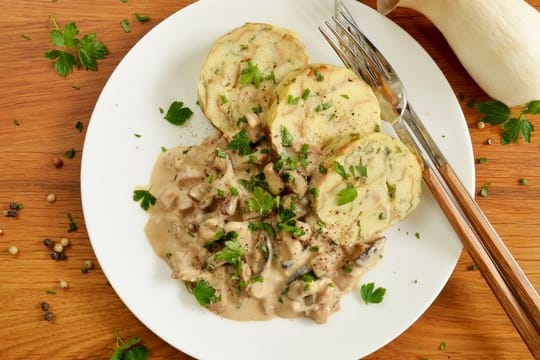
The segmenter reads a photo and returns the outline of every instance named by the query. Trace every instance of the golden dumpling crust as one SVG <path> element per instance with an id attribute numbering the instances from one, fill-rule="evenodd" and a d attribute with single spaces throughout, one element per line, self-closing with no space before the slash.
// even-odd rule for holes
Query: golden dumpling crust
<path id="1" fill-rule="evenodd" d="M 248 114 L 254 114 L 259 116 L 263 123 L 275 85 L 289 72 L 307 65 L 308 58 L 305 47 L 291 31 L 268 24 L 260 23 L 248 23 L 218 38 L 210 52 L 201 70 L 198 86 L 198 94 L 200 105 L 205 115 L 219 130 L 229 135 L 237 133 L 248 121 L 244 118 Z"/>

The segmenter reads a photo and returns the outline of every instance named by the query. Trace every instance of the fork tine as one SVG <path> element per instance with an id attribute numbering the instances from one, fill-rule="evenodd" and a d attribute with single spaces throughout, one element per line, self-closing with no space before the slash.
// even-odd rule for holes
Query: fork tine
<path id="1" fill-rule="evenodd" d="M 370 67 L 363 62 L 362 59 L 357 56 L 347 41 L 339 34 L 338 30 L 327 21 L 325 21 L 325 25 L 333 35 L 333 38 L 324 28 L 320 27 L 318 28 L 325 38 L 347 67 L 352 69 L 366 81 L 371 87 L 375 87 L 379 86 L 378 77 L 370 71 Z"/>
<path id="2" fill-rule="evenodd" d="M 364 35 L 348 10 L 342 2 L 338 0 L 336 0 L 336 10 L 336 14 L 335 16 L 350 35 L 352 37 L 356 40 L 357 46 L 361 48 L 363 52 L 373 63 L 373 64 L 388 82 L 391 78 L 391 75 L 394 71 L 391 66 L 385 58 L 369 39 Z"/>

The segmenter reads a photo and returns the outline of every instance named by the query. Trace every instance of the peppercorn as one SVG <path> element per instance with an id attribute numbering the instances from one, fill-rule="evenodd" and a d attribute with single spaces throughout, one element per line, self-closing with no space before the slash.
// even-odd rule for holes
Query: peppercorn
<path id="1" fill-rule="evenodd" d="M 54 246 L 54 251 L 58 253 L 62 253 L 64 249 L 62 245 L 63 244 L 57 243 Z"/>
<path id="2" fill-rule="evenodd" d="M 49 248 L 53 247 L 54 246 L 54 242 L 51 239 L 47 238 L 43 240 L 44 245 Z"/>
<path id="3" fill-rule="evenodd" d="M 47 311 L 44 315 L 44 319 L 48 321 L 52 321 L 55 317 L 53 313 L 49 311 Z"/>
<path id="4" fill-rule="evenodd" d="M 52 203 L 54 203 L 56 200 L 56 195 L 52 193 L 51 193 L 49 194 L 48 194 L 47 198 L 47 202 Z"/>
<path id="5" fill-rule="evenodd" d="M 60 243 L 64 248 L 68 246 L 70 243 L 68 238 L 62 238 L 60 241 Z"/>
<path id="6" fill-rule="evenodd" d="M 3 229 L 0 229 L 0 235 L 4 234 L 3 233 Z"/>
<path id="7" fill-rule="evenodd" d="M 477 128 L 480 129 L 486 128 L 485 127 L 485 122 L 481 121 L 480 120 L 477 124 Z"/>
<path id="8" fill-rule="evenodd" d="M 8 250 L 10 254 L 15 255 L 18 253 L 18 248 L 15 246 L 10 246 Z"/>
<path id="9" fill-rule="evenodd" d="M 50 258 L 53 260 L 58 261 L 60 256 L 60 254 L 55 252 L 51 252 L 50 254 Z"/>
<path id="10" fill-rule="evenodd" d="M 48 311 L 50 306 L 49 305 L 47 302 L 41 302 L 40 306 L 43 311 Z"/>
<path id="11" fill-rule="evenodd" d="M 59 158 L 53 158 L 52 161 L 53 165 L 57 168 L 61 168 L 63 165 L 63 160 Z"/>
<path id="12" fill-rule="evenodd" d="M 67 260 L 67 255 L 63 252 L 61 253 L 59 253 L 58 256 L 58 260 L 63 260 L 61 261 Z"/>
<path id="13" fill-rule="evenodd" d="M 487 141 L 487 143 L 488 145 L 492 145 L 492 141 L 493 143 L 492 138 L 488 138 Z"/>
<path id="14" fill-rule="evenodd" d="M 84 265 L 84 267 L 88 269 L 92 269 L 93 267 L 93 262 L 90 260 L 85 260 Z"/>
<path id="15" fill-rule="evenodd" d="M 65 289 L 69 286 L 68 285 L 67 281 L 66 281 L 62 279 L 59 282 L 59 287 L 63 289 Z"/>
<path id="16" fill-rule="evenodd" d="M 18 211 L 14 209 L 9 209 L 11 210 L 4 210 L 4 215 L 7 217 L 16 217 L 18 215 Z"/>

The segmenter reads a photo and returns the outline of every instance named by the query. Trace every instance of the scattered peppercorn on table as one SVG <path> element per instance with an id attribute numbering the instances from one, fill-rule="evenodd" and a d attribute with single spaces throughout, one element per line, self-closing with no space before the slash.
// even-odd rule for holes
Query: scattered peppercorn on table
<path id="1" fill-rule="evenodd" d="M 90 116 L 99 94 L 115 67 L 137 40 L 169 15 L 192 2 L 187 0 L 106 0 L 75 2 L 56 0 L 15 1 L 0 0 L 3 17 L 0 35 L 0 109 L 0 156 L 2 168 L 0 175 L 0 303 L 4 318 L 0 332 L 0 351 L 4 359 L 105 359 L 113 354 L 120 338 L 127 342 L 133 337 L 140 338 L 138 352 L 149 350 L 151 359 L 187 359 L 191 358 L 167 344 L 148 329 L 128 310 L 108 283 L 92 250 L 85 227 L 80 200 L 80 165 L 83 140 Z M 412 35 L 430 54 L 445 74 L 460 101 L 467 120 L 475 154 L 477 200 L 536 288 L 540 288 L 540 135 L 532 132 L 531 143 L 500 145 L 501 128 L 480 122 L 481 116 L 470 104 L 470 99 L 488 99 L 464 70 L 442 36 L 428 20 L 414 11 L 400 8 L 389 17 Z M 532 358 L 468 255 L 464 251 L 445 289 L 429 309 L 402 335 L 367 358 L 372 359 L 525 359 Z M 65 79 L 56 74 L 68 72 L 72 59 L 63 59 L 63 67 L 55 70 L 44 54 L 53 48 L 50 41 L 52 18 L 62 24 L 75 22 L 82 36 L 95 31 L 97 48 L 92 58 L 83 60 L 83 66 L 92 69 L 98 63 L 98 71 L 75 70 Z M 540 115 L 526 117 L 536 126 L 540 128 Z M 376 0 L 363 0 L 365 4 L 375 8 Z M 540 0 L 527 1 L 540 10 Z M 55 59 L 63 55 L 49 52 L 47 57 Z"/>

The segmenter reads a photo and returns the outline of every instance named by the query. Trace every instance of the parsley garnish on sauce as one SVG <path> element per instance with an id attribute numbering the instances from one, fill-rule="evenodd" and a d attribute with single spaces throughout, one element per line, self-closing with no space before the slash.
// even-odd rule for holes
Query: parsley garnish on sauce
<path id="1" fill-rule="evenodd" d="M 241 129 L 237 134 L 233 136 L 229 144 L 229 148 L 235 151 L 240 155 L 249 155 L 255 151 L 251 148 L 251 142 L 248 136 L 246 129 Z"/>
<path id="2" fill-rule="evenodd" d="M 153 206 L 156 202 L 156 198 L 151 194 L 149 190 L 134 190 L 133 196 L 133 200 L 136 201 L 141 201 L 140 207 L 146 211 L 148 210 L 150 206 Z"/>
<path id="3" fill-rule="evenodd" d="M 381 287 L 375 288 L 375 285 L 372 281 L 371 283 L 363 284 L 361 287 L 360 291 L 362 299 L 366 304 L 373 303 L 381 303 L 386 293 L 386 289 Z"/>
<path id="4" fill-rule="evenodd" d="M 216 289 L 209 284 L 206 280 L 203 279 L 198 281 L 192 291 L 193 295 L 201 306 L 207 306 L 215 303 L 221 301 L 221 296 L 216 296 Z"/>
<path id="5" fill-rule="evenodd" d="M 336 161 L 332 161 L 334 162 L 332 163 L 334 171 L 340 175 L 344 180 L 348 179 L 349 175 L 347 174 L 345 169 L 343 165 L 340 163 Z"/>
<path id="6" fill-rule="evenodd" d="M 188 107 L 184 107 L 184 103 L 180 101 L 173 101 L 170 106 L 164 118 L 171 123 L 175 125 L 183 125 L 193 114 L 192 110 Z"/>
<path id="7" fill-rule="evenodd" d="M 340 206 L 349 203 L 353 201 L 357 198 L 358 194 L 356 189 L 351 183 L 347 183 L 345 188 L 338 192 L 337 197 L 337 202 L 338 206 Z"/>
<path id="8" fill-rule="evenodd" d="M 281 142 L 284 147 L 290 147 L 293 140 L 293 138 L 291 134 L 286 127 L 282 126 L 280 130 L 281 134 Z"/>
<path id="9" fill-rule="evenodd" d="M 78 38 L 79 32 L 77 25 L 73 22 L 65 25 L 62 31 L 55 20 L 51 15 L 50 19 L 54 26 L 50 33 L 50 40 L 53 45 L 62 49 L 51 49 L 45 53 L 45 57 L 54 61 L 54 67 L 56 71 L 60 76 L 65 77 L 73 71 L 74 66 L 79 66 L 84 69 L 97 71 L 98 67 L 97 60 L 104 59 L 109 52 L 106 46 L 101 42 L 96 41 L 96 33 L 92 33 L 85 35 L 80 39 Z"/>
<path id="10" fill-rule="evenodd" d="M 253 193 L 253 198 L 247 200 L 247 203 L 250 210 L 261 214 L 270 212 L 273 208 L 274 204 L 274 200 L 271 194 L 267 192 L 267 191 L 260 187 L 255 187 Z"/>

